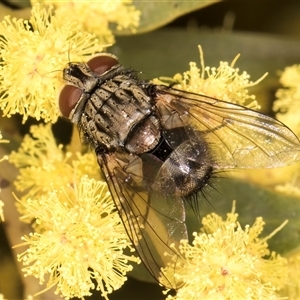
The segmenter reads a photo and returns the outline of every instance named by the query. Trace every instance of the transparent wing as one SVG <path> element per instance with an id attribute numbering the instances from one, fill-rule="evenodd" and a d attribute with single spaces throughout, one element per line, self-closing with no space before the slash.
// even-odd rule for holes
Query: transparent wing
<path id="1" fill-rule="evenodd" d="M 184 127 L 187 135 L 197 135 L 204 138 L 209 144 L 212 152 L 213 159 L 217 161 L 215 168 L 225 169 L 228 168 L 267 168 L 278 167 L 294 163 L 300 159 L 300 144 L 298 139 L 290 129 L 280 122 L 272 118 L 260 113 L 244 107 L 205 96 L 181 91 L 163 86 L 156 86 L 156 105 L 164 128 L 167 130 L 178 127 Z"/>
<path id="2" fill-rule="evenodd" d="M 176 288 L 176 284 L 174 278 L 170 275 L 161 273 L 161 268 L 165 267 L 175 253 L 170 247 L 170 244 L 178 245 L 181 239 L 187 239 L 187 233 L 185 223 L 185 212 L 182 200 L 178 198 L 166 199 L 161 195 L 149 192 L 146 182 L 155 176 L 155 170 L 160 167 L 159 163 L 155 161 L 149 156 L 146 155 L 144 159 L 136 156 L 124 153 L 114 153 L 112 154 L 98 155 L 98 162 L 102 169 L 106 177 L 110 191 L 128 235 L 136 249 L 142 261 L 151 274 L 162 284 L 170 288 Z"/>

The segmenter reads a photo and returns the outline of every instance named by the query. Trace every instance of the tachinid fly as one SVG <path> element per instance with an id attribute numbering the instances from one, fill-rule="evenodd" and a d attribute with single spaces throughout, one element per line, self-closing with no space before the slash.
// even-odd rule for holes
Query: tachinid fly
<path id="1" fill-rule="evenodd" d="M 176 288 L 173 279 L 161 272 L 161 268 L 166 266 L 173 252 L 169 244 L 178 245 L 181 239 L 187 239 L 184 202 L 201 191 L 214 173 L 221 170 L 239 168 L 267 168 L 284 166 L 298 160 L 300 147 L 299 140 L 286 126 L 274 119 L 244 107 L 205 96 L 178 90 L 162 85 L 155 85 L 137 78 L 137 72 L 119 65 L 117 58 L 109 54 L 102 54 L 85 63 L 70 63 L 63 73 L 64 79 L 67 83 L 60 95 L 59 103 L 62 114 L 78 125 L 86 141 L 94 147 L 99 164 L 104 174 L 114 201 L 129 236 L 143 262 L 151 274 L 160 282 L 169 288 Z"/>

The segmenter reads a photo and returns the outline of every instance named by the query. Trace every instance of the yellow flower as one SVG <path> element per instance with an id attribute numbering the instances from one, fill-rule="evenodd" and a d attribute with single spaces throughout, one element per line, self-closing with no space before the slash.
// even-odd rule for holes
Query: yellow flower
<path id="1" fill-rule="evenodd" d="M 238 54 L 230 65 L 226 62 L 220 62 L 220 66 L 218 68 L 212 67 L 205 67 L 204 62 L 202 49 L 199 45 L 201 69 L 198 68 L 195 62 L 190 62 L 190 70 L 185 72 L 183 74 L 177 74 L 172 78 L 163 77 L 153 80 L 154 83 L 163 84 L 165 82 L 169 83 L 171 81 L 175 83 L 172 87 L 182 90 L 204 95 L 225 101 L 245 106 L 252 109 L 259 109 L 260 107 L 255 99 L 255 95 L 248 95 L 248 88 L 254 86 L 264 78 L 267 74 L 263 75 L 261 78 L 254 82 L 249 80 L 250 76 L 245 71 L 239 74 L 240 70 L 234 66 L 239 56 Z"/>
<path id="2" fill-rule="evenodd" d="M 140 11 L 136 10 L 134 6 L 129 4 L 133 1 L 125 0 L 110 0 L 102 1 L 104 0 L 88 1 L 63 1 L 41 0 L 42 3 L 52 4 L 55 8 L 55 15 L 57 18 L 73 20 L 79 23 L 82 29 L 95 34 L 101 43 L 114 43 L 114 36 L 111 30 L 111 26 L 118 31 L 125 29 L 129 29 L 134 32 L 136 28 L 139 25 Z M 33 0 L 30 2 L 34 3 L 37 1 Z"/>
<path id="3" fill-rule="evenodd" d="M 300 252 L 299 250 L 294 253 L 288 256 L 288 281 L 281 293 L 282 296 L 289 297 L 286 299 L 293 300 L 299 300 L 300 298 Z"/>
<path id="4" fill-rule="evenodd" d="M 300 178 L 299 177 L 299 166 L 297 166 L 298 168 L 298 170 L 294 170 L 294 174 L 293 172 L 291 177 L 292 177 L 290 181 L 286 181 L 285 183 L 279 184 L 275 186 L 275 190 L 281 193 L 282 193 L 293 196 L 300 197 L 300 193 L 299 182 Z M 285 179 L 289 177 L 285 174 L 286 176 L 284 177 Z M 293 171 L 292 169 L 291 171 Z"/>
<path id="5" fill-rule="evenodd" d="M 300 134 L 300 119 L 299 121 L 300 110 L 299 106 L 300 102 L 300 65 L 294 65 L 286 68 L 282 73 L 280 78 L 280 82 L 283 86 L 283 88 L 279 89 L 276 94 L 277 100 L 274 102 L 273 109 L 276 113 L 276 118 L 288 126 L 299 136 Z M 290 168 L 288 168 L 286 172 L 281 172 L 282 177 L 287 181 L 277 185 L 276 190 L 290 195 L 299 196 L 300 194 L 300 187 L 299 164 L 298 164 Z"/>
<path id="6" fill-rule="evenodd" d="M 287 275 L 287 260 L 268 250 L 267 240 L 279 230 L 284 224 L 267 237 L 262 239 L 258 237 L 262 232 L 264 224 L 262 218 L 257 218 L 251 228 L 248 224 L 243 230 L 237 220 L 237 216 L 234 205 L 232 211 L 227 215 L 227 219 L 225 220 L 213 213 L 202 219 L 203 228 L 200 233 L 194 233 L 194 237 L 193 246 L 189 245 L 187 240 L 181 242 L 179 249 L 179 257 L 173 257 L 174 263 L 169 265 L 165 271 L 169 273 L 175 270 L 174 279 L 181 286 L 178 291 L 176 296 L 168 296 L 168 299 L 186 300 L 195 299 L 256 299 L 278 299 L 276 292 L 279 289 L 285 284 Z"/>
<path id="7" fill-rule="evenodd" d="M 300 274 L 300 254 L 299 250 L 294 253 L 288 257 L 288 282 L 285 287 L 281 293 L 283 296 L 287 296 L 289 300 L 298 300 L 300 297 L 300 280 L 299 282 Z"/>
<path id="8" fill-rule="evenodd" d="M 276 94 L 277 99 L 274 103 L 273 110 L 277 112 L 276 117 L 281 121 L 294 130 L 296 134 L 300 135 L 300 122 L 299 118 L 300 112 L 300 105 L 299 107 L 300 99 L 300 65 L 295 65 L 285 68 L 281 75 L 280 82 L 284 88 L 278 90 Z"/>
<path id="9" fill-rule="evenodd" d="M 42 118 L 47 122 L 55 122 L 60 114 L 57 102 L 59 90 L 62 84 L 61 71 L 70 60 L 81 61 L 83 55 L 89 55 L 101 51 L 102 47 L 98 45 L 95 35 L 85 32 L 78 23 L 69 20 L 65 18 L 59 18 L 52 16 L 52 9 L 41 8 L 39 4 L 32 8 L 32 15 L 29 21 L 21 19 L 11 19 L 8 15 L 0 24 L 0 55 L 1 59 L 0 68 L 0 107 L 3 111 L 4 116 L 10 116 L 16 113 L 23 115 L 23 122 L 30 116 L 38 120 Z"/>
<path id="10" fill-rule="evenodd" d="M 36 221 L 42 230 L 40 233 L 35 232 L 23 237 L 24 243 L 17 245 L 30 247 L 18 256 L 18 260 L 23 262 L 25 276 L 33 276 L 39 279 L 40 283 L 47 281 L 47 289 L 56 286 L 56 293 L 67 299 L 74 297 L 82 297 L 90 295 L 93 289 L 99 290 L 106 300 L 108 294 L 121 287 L 126 279 L 126 273 L 133 269 L 129 262 L 138 262 L 139 259 L 124 254 L 123 250 L 128 247 L 133 252 L 131 245 L 108 190 L 106 183 L 83 176 L 78 184 L 65 186 L 51 192 L 36 199 L 29 199 L 23 204 L 30 213 L 36 217 Z"/>
<path id="11" fill-rule="evenodd" d="M 77 182 L 79 178 L 85 174 L 92 178 L 99 179 L 101 173 L 94 154 L 90 153 L 82 154 L 76 152 L 74 156 L 69 152 L 63 152 L 63 145 L 57 145 L 51 129 L 51 124 L 46 125 L 32 126 L 30 130 L 31 135 L 26 135 L 18 151 L 10 153 L 9 161 L 21 170 L 15 182 L 16 189 L 25 193 L 20 200 L 24 201 L 28 198 L 37 198 L 53 189 L 57 189 L 68 184 L 73 184 Z M 32 215 L 26 220 L 30 222 L 36 216 Z M 19 206 L 20 212 L 24 215 L 23 206 Z"/>

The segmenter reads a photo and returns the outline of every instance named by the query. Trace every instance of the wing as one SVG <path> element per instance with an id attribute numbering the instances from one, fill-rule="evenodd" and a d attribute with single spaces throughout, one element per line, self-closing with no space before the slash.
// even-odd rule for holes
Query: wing
<path id="1" fill-rule="evenodd" d="M 163 127 L 167 130 L 177 127 L 185 128 L 187 135 L 197 135 L 204 138 L 210 146 L 213 158 L 216 160 L 216 169 L 248 168 L 270 168 L 283 166 L 294 163 L 300 159 L 300 144 L 298 139 L 290 129 L 277 120 L 255 111 L 238 105 L 222 101 L 202 95 L 185 92 L 162 86 L 156 86 L 156 104 Z"/>
<path id="2" fill-rule="evenodd" d="M 182 200 L 178 198 L 166 199 L 161 195 L 149 192 L 146 183 L 148 179 L 152 181 L 155 172 L 160 167 L 160 163 L 155 161 L 146 155 L 144 159 L 137 156 L 124 153 L 114 153 L 110 154 L 98 155 L 98 162 L 105 175 L 110 191 L 128 235 L 136 249 L 142 261 L 151 274 L 155 278 L 162 284 L 170 288 L 176 288 L 175 279 L 170 275 L 161 273 L 161 268 L 166 266 L 174 254 L 174 250 L 169 246 L 173 243 L 178 246 L 180 239 L 187 239 L 187 233 L 185 223 L 185 212 Z M 143 174 L 149 174 L 145 177 Z"/>

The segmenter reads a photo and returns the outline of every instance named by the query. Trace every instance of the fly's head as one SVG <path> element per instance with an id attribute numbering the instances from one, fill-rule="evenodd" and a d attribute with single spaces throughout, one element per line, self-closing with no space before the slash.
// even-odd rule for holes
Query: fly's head
<path id="1" fill-rule="evenodd" d="M 59 107 L 61 112 L 63 116 L 68 118 L 74 123 L 78 123 L 78 118 L 74 117 L 74 112 L 84 106 L 90 95 L 101 81 L 101 75 L 112 68 L 113 66 L 118 65 L 118 61 L 116 57 L 110 54 L 104 53 L 100 55 L 93 58 L 86 63 L 69 63 L 67 67 L 63 71 L 63 78 L 67 84 L 63 88 L 60 93 L 59 100 Z"/>
<path id="2" fill-rule="evenodd" d="M 98 80 L 97 79 L 90 68 L 84 63 L 69 63 L 67 67 L 63 71 L 63 79 L 69 84 L 76 87 L 84 92 L 88 92 L 90 90 L 96 85 Z"/>

